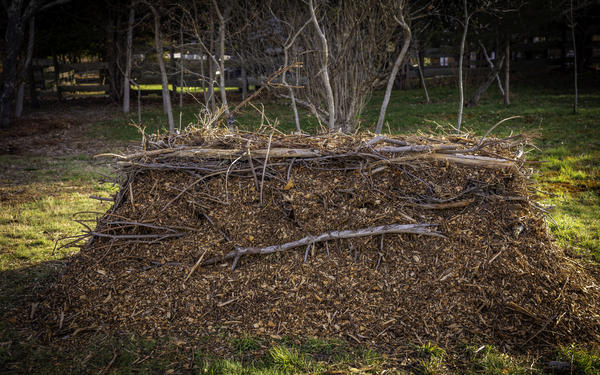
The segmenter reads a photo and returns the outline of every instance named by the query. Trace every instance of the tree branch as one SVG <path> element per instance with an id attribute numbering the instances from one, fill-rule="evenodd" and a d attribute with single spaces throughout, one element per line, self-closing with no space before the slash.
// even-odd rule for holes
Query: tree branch
<path id="1" fill-rule="evenodd" d="M 263 255 L 290 250 L 295 248 L 336 239 L 353 238 L 387 234 L 398 234 L 402 233 L 417 234 L 446 238 L 442 234 L 431 229 L 435 224 L 391 224 L 352 230 L 331 231 L 318 235 L 309 235 L 298 240 L 278 245 L 273 245 L 261 248 L 251 247 L 243 248 L 239 247 L 222 257 L 216 257 L 206 261 L 201 265 L 209 265 L 232 259 L 238 259 L 242 256 L 250 254 Z"/>

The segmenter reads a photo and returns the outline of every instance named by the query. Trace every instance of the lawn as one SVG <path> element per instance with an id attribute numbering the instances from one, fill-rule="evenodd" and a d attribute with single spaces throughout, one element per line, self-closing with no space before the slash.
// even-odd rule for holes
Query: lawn
<path id="1" fill-rule="evenodd" d="M 590 76 L 584 82 L 577 115 L 572 114 L 572 95 L 560 77 L 549 83 L 515 82 L 512 89 L 512 105 L 506 108 L 494 87 L 483 97 L 480 106 L 465 109 L 463 129 L 480 136 L 501 119 L 517 115 L 522 117 L 504 123 L 493 132 L 499 137 L 524 132 L 535 139 L 535 146 L 525 149 L 530 159 L 538 161 L 535 177 L 540 201 L 549 212 L 547 223 L 558 242 L 572 256 L 592 267 L 597 267 L 600 260 L 600 105 L 598 77 Z M 202 349 L 210 346 L 210 338 L 199 337 L 196 345 L 182 344 L 171 338 L 157 339 L 127 335 L 111 337 L 98 333 L 91 336 L 85 349 L 72 354 L 67 347 L 55 351 L 35 339 L 28 340 L 12 328 L 11 321 L 0 322 L 0 369 L 5 365 L 21 372 L 40 373 L 133 373 L 175 372 L 187 369 L 196 373 L 233 374 L 346 373 L 376 373 L 388 368 L 388 359 L 369 350 L 341 342 L 312 338 L 275 338 L 268 340 L 250 337 L 242 337 L 232 341 L 228 349 L 236 354 L 228 359 L 209 355 Z M 27 301 L 63 268 L 67 259 L 77 249 L 71 248 L 54 252 L 55 239 L 76 234 L 81 227 L 71 220 L 78 212 L 85 211 L 88 219 L 108 208 L 107 203 L 90 200 L 89 195 L 109 197 L 116 189 L 109 184 L 98 182 L 93 172 L 107 173 L 110 169 L 93 161 L 89 155 L 53 156 L 24 156 L 0 155 L 0 166 L 4 172 L 25 176 L 17 185 L 3 178 L 0 188 L 0 314 L 22 301 Z M 540 373 L 545 363 L 525 355 L 512 357 L 492 347 L 466 347 L 460 353 L 449 353 L 432 343 L 415 343 L 413 353 L 401 361 L 407 373 L 450 374 L 459 371 L 475 374 L 521 374 Z M 390 132 L 452 132 L 457 110 L 455 87 L 430 88 L 431 103 L 426 105 L 420 89 L 393 92 L 387 118 Z M 245 129 L 253 129 L 266 118 L 283 131 L 293 131 L 295 127 L 288 103 L 271 99 L 262 103 L 258 100 L 235 117 L 236 125 Z M 129 126 L 138 116 L 118 114 L 116 105 L 114 116 L 100 121 L 90 121 L 86 129 L 89 138 L 100 139 L 108 146 L 139 139 L 136 128 Z M 576 373 L 591 374 L 600 372 L 600 355 L 591 348 L 581 348 L 575 345 L 557 349 L 553 359 L 576 363 Z M 147 103 L 142 104 L 142 124 L 148 131 L 165 130 L 166 119 L 159 102 Z M 383 93 L 376 91 L 360 119 L 361 130 L 373 130 Z M 197 121 L 202 105 L 187 103 L 181 110 L 175 106 L 176 126 L 182 128 Z M 302 111 L 302 129 L 311 133 L 319 126 L 313 117 Z M 462 362 L 461 370 L 452 367 Z"/>

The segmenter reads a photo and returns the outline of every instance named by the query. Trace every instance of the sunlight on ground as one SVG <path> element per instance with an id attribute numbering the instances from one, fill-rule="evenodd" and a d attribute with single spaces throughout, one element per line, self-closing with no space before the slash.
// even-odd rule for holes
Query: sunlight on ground
<path id="1" fill-rule="evenodd" d="M 81 234 L 82 226 L 72 220 L 76 218 L 81 219 L 90 219 L 104 213 L 109 205 L 89 198 L 89 194 L 107 196 L 114 191 L 109 184 L 101 185 L 95 185 L 93 189 L 82 189 L 78 186 L 75 191 L 61 184 L 55 183 L 40 190 L 35 184 L 19 186 L 19 191 L 14 195 L 23 195 L 23 201 L 3 201 L 0 205 L 0 230 L 3 234 L 0 238 L 0 271 L 16 268 L 51 259 L 60 259 L 79 250 L 75 248 L 62 249 L 54 255 L 52 254 L 56 241 L 66 237 Z M 3 191 L 3 195 L 10 199 L 11 192 Z M 90 212 L 92 211 L 98 214 L 76 214 L 80 212 Z M 41 190 L 50 195 L 38 195 Z"/>

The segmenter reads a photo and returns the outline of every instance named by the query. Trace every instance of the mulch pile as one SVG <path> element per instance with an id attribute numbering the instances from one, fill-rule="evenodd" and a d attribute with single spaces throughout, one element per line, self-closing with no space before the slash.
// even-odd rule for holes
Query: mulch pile
<path id="1" fill-rule="evenodd" d="M 51 335 L 75 335 L 86 330 L 132 332 L 146 336 L 170 336 L 193 339 L 204 335 L 278 337 L 335 337 L 390 353 L 409 344 L 430 341 L 450 349 L 464 343 L 494 344 L 505 350 L 535 350 L 572 342 L 600 342 L 600 292 L 597 279 L 575 260 L 566 257 L 548 235 L 541 211 L 534 201 L 526 163 L 519 158 L 520 138 L 506 139 L 459 137 L 345 135 L 337 134 L 315 136 L 254 133 L 197 128 L 177 136 L 146 138 L 143 150 L 116 158 L 121 180 L 114 206 L 96 223 L 84 222 L 88 241 L 37 310 Z"/>

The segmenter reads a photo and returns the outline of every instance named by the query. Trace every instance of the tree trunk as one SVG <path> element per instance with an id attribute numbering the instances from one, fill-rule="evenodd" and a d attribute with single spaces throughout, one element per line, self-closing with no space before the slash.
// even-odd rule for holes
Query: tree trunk
<path id="1" fill-rule="evenodd" d="M 208 58 L 209 62 L 209 86 L 208 90 L 211 107 L 211 111 L 214 112 L 216 111 L 216 107 L 214 91 L 215 73 L 215 67 L 213 59 L 215 50 L 214 31 L 214 23 L 211 17 L 210 30 L 210 50 Z"/>
<path id="2" fill-rule="evenodd" d="M 245 100 L 248 94 L 248 84 L 247 73 L 244 59 L 242 57 L 241 60 L 241 65 L 240 69 L 241 71 L 241 75 L 242 95 L 242 100 Z"/>
<path id="3" fill-rule="evenodd" d="M 11 108 L 11 100 L 15 92 L 17 76 L 17 57 L 21 47 L 24 37 L 24 23 L 34 16 L 36 12 L 70 1 L 68 0 L 55 0 L 48 2 L 37 1 L 11 0 L 10 2 L 3 1 L 4 11 L 6 12 L 5 31 L 2 55 L 2 74 L 0 78 L 1 85 L 0 96 L 0 128 L 6 128 L 10 126 Z"/>
<path id="4" fill-rule="evenodd" d="M 113 100 L 118 103 L 121 99 L 122 92 L 120 85 L 121 80 L 119 66 L 120 51 L 118 47 L 118 39 L 120 35 L 117 31 L 120 24 L 120 14 L 111 10 L 108 19 L 106 29 L 106 36 L 107 40 L 106 47 L 106 60 L 108 64 L 108 73 L 110 89 L 110 95 Z"/>
<path id="5" fill-rule="evenodd" d="M 570 26 L 573 48 L 573 63 L 574 77 L 573 75 L 574 83 L 574 94 L 573 113 L 577 115 L 578 105 L 578 80 L 577 57 L 577 52 L 575 34 L 575 21 L 573 13 L 573 0 L 570 0 Z"/>
<path id="6" fill-rule="evenodd" d="M 29 36 L 25 61 L 21 71 L 21 80 L 18 88 L 16 102 L 15 117 L 17 118 L 21 117 L 23 109 L 24 94 L 25 88 L 25 76 L 29 69 L 31 64 L 33 53 L 35 37 L 35 17 L 31 17 L 29 21 Z M 34 84 L 32 81 L 30 84 Z"/>
<path id="7" fill-rule="evenodd" d="M 470 107 L 478 105 L 482 94 L 485 93 L 494 80 L 498 77 L 498 73 L 502 67 L 504 60 L 504 56 L 496 67 L 489 73 L 485 81 L 480 85 L 471 98 L 467 104 L 467 107 Z"/>
<path id="8" fill-rule="evenodd" d="M 457 124 L 457 132 L 460 132 L 463 114 L 464 100 L 463 72 L 463 64 L 465 47 L 467 32 L 468 30 L 469 18 L 467 11 L 467 0 L 463 0 L 464 12 L 464 21 L 462 39 L 461 37 L 460 52 L 458 66 L 458 76 L 459 98 L 459 106 Z"/>
<path id="9" fill-rule="evenodd" d="M 53 53 L 53 58 L 54 74 L 56 86 L 56 91 L 58 100 L 61 102 L 63 101 L 62 91 L 60 87 L 60 65 L 58 61 L 58 57 L 57 57 L 56 53 Z"/>
<path id="10" fill-rule="evenodd" d="M 505 70 L 504 93 L 504 103 L 506 107 L 510 105 L 510 63 L 511 58 L 510 51 L 510 36 L 507 36 L 505 51 Z"/>
<path id="11" fill-rule="evenodd" d="M 172 111 L 170 94 L 168 84 L 168 79 L 165 64 L 163 58 L 163 51 L 161 34 L 160 29 L 160 16 L 156 9 L 152 6 L 150 6 L 154 16 L 154 28 L 157 57 L 158 62 L 161 74 L 162 88 L 162 93 L 164 108 L 167 114 L 170 133 L 174 133 L 174 121 Z"/>
<path id="12" fill-rule="evenodd" d="M 409 46 L 411 38 L 411 31 L 408 25 L 405 21 L 401 13 L 399 21 L 404 32 L 404 39 L 402 47 L 394 63 L 392 71 L 389 77 L 382 105 L 381 104 L 380 112 L 375 132 L 377 134 L 381 133 L 386 113 L 394 83 L 397 74 L 402 63 L 403 62 Z"/>
<path id="13" fill-rule="evenodd" d="M 40 106 L 37 95 L 36 86 L 35 73 L 35 69 L 34 65 L 32 60 L 32 62 L 29 67 L 28 72 L 30 84 L 30 104 L 32 108 L 39 108 Z"/>
<path id="14" fill-rule="evenodd" d="M 132 66 L 132 49 L 133 27 L 135 19 L 135 11 L 132 3 L 129 11 L 128 22 L 127 34 L 126 41 L 126 66 L 124 74 L 123 89 L 123 113 L 129 113 L 130 109 L 130 81 Z"/>
<path id="15" fill-rule="evenodd" d="M 183 98 L 184 92 L 183 88 L 184 84 L 184 56 L 183 41 L 184 43 L 183 34 L 183 13 L 180 20 L 180 31 L 179 29 L 180 37 L 180 53 L 179 82 L 180 91 L 179 94 L 179 108 L 181 109 L 183 106 Z"/>
<path id="16" fill-rule="evenodd" d="M 423 69 L 423 57 L 419 50 L 417 48 L 417 60 L 418 68 L 421 84 L 421 85 L 424 90 L 425 95 L 427 104 L 430 104 L 430 99 L 424 76 Z"/>
<path id="17" fill-rule="evenodd" d="M 322 78 L 326 91 L 328 106 L 328 114 L 329 118 L 328 123 L 329 130 L 332 131 L 335 129 L 335 109 L 334 98 L 328 71 L 328 56 L 329 58 L 328 44 L 327 40 L 319 25 L 315 12 L 312 0 L 310 0 L 309 5 L 312 21 L 318 34 L 322 44 L 321 48 L 322 56 Z"/>
<path id="18" fill-rule="evenodd" d="M 204 54 L 202 54 L 200 61 L 200 75 L 201 73 L 200 84 L 201 86 L 204 99 L 204 103 L 207 108 L 208 108 L 208 103 L 209 99 L 208 98 L 208 94 L 206 84 L 206 79 L 204 61 Z"/>
<path id="19" fill-rule="evenodd" d="M 483 54 L 491 69 L 494 70 L 495 66 L 492 60 L 489 56 L 485 47 L 481 41 L 479 41 L 479 45 L 481 46 Z M 501 91 L 502 96 L 504 96 L 504 90 L 502 86 L 502 83 L 499 76 L 499 71 L 498 69 L 495 78 L 497 82 L 499 89 L 500 93 Z"/>
<path id="20" fill-rule="evenodd" d="M 294 114 L 294 118 L 296 127 L 296 131 L 300 133 L 301 131 L 300 123 L 296 103 L 295 95 L 294 91 L 292 87 L 288 85 L 287 80 L 287 71 L 282 74 L 282 84 L 288 88 L 292 109 Z M 289 63 L 289 48 L 291 47 L 291 43 L 284 47 L 284 62 L 283 67 L 287 67 Z"/>
<path id="21" fill-rule="evenodd" d="M 171 96 L 172 94 L 172 101 L 176 102 L 177 98 L 177 64 L 175 60 L 175 49 L 172 44 L 169 48 L 170 64 L 171 70 L 171 74 L 168 74 L 168 80 L 170 85 L 172 89 Z"/>
<path id="22" fill-rule="evenodd" d="M 219 82 L 220 94 L 222 102 L 222 105 L 225 109 L 225 116 L 229 117 L 230 114 L 226 95 L 225 74 L 225 19 L 220 11 L 216 0 L 213 0 L 213 4 L 215 8 L 217 15 L 219 19 L 219 48 L 220 78 Z"/>
<path id="23" fill-rule="evenodd" d="M 15 89 L 17 77 L 17 58 L 24 36 L 24 32 L 21 18 L 21 14 L 22 1 L 12 1 L 10 7 L 6 10 L 7 14 L 7 19 L 2 60 L 3 69 L 2 74 L 2 90 L 0 94 L 0 128 L 6 128 L 10 126 L 11 109 L 11 102 Z"/>

